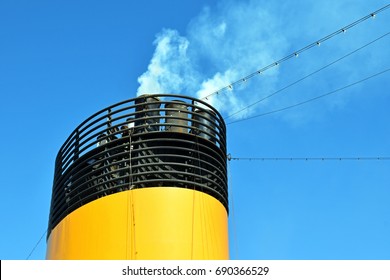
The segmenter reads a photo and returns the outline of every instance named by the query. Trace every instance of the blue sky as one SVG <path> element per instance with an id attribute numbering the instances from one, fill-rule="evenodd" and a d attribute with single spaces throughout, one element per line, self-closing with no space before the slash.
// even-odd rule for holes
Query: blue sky
<path id="1" fill-rule="evenodd" d="M 0 259 L 25 259 L 46 229 L 48 220 L 55 158 L 57 152 L 72 130 L 86 118 L 102 108 L 145 92 L 180 93 L 197 97 L 203 97 L 311 43 L 388 4 L 384 1 L 329 0 L 325 1 L 248 1 L 159 1 L 155 0 L 135 1 L 50 1 L 2 0 L 0 4 L 0 92 L 2 99 L 0 114 L 2 120 L 0 175 L 0 225 Z M 232 259 L 390 259 L 390 161 L 238 161 L 229 161 L 230 214 L 229 219 L 230 253 Z M 338 89 L 390 68 L 390 36 L 386 36 L 310 77 L 226 120 L 228 122 L 243 120 L 228 125 L 228 152 L 235 157 L 390 157 L 390 77 L 388 72 L 328 96 L 292 109 L 247 120 L 243 119 L 289 106 Z M 276 67 L 210 99 L 225 118 L 389 32 L 390 13 L 389 9 L 376 16 Z M 30 259 L 45 259 L 46 242 L 44 238 L 31 255 Z"/>

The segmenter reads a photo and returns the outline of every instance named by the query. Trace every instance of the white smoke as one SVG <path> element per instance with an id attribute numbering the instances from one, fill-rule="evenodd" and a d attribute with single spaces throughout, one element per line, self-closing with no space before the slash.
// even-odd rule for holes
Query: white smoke
<path id="1" fill-rule="evenodd" d="M 146 93 L 157 93 L 180 92 L 185 87 L 188 82 L 186 79 L 191 78 L 191 73 L 192 69 L 187 52 L 189 43 L 187 39 L 179 35 L 177 31 L 168 29 L 165 29 L 159 34 L 154 42 L 156 49 L 146 72 L 137 79 L 140 84 L 137 93 L 138 95 Z"/>
<path id="2" fill-rule="evenodd" d="M 156 47 L 147 71 L 138 78 L 140 85 L 137 91 L 138 95 L 146 93 L 179 93 L 194 96 L 201 99 L 253 71 L 271 62 L 276 57 L 280 57 L 285 50 L 283 37 L 277 34 L 275 20 L 256 1 L 236 3 L 226 1 L 213 11 L 207 7 L 195 18 L 189 24 L 186 36 L 181 36 L 177 30 L 165 29 L 157 35 L 154 43 Z M 244 85 L 218 95 L 214 95 L 202 100 L 208 102 L 222 112 L 230 112 L 238 110 L 250 101 L 255 99 L 255 95 L 237 97 L 241 89 L 250 89 Z M 256 89 L 258 94 L 263 88 L 271 86 L 269 80 Z"/>
<path id="3" fill-rule="evenodd" d="M 136 94 L 153 93 L 176 93 L 193 96 L 204 100 L 226 115 L 230 115 L 255 102 L 292 81 L 329 62 L 328 54 L 332 52 L 333 58 L 338 56 L 343 48 L 334 41 L 332 47 L 327 49 L 328 53 L 324 52 L 325 47 L 321 46 L 321 56 L 312 51 L 311 57 L 303 55 L 298 58 L 300 64 L 288 72 L 282 74 L 285 80 L 281 85 L 279 75 L 281 70 L 275 67 L 267 71 L 262 75 L 218 94 L 209 95 L 259 69 L 270 64 L 292 52 L 332 32 L 359 17 L 353 16 L 346 21 L 336 12 L 350 5 L 353 0 L 343 0 L 341 5 L 338 0 L 330 0 L 322 4 L 316 1 L 300 0 L 295 4 L 282 1 L 277 2 L 256 0 L 238 1 L 222 1 L 213 9 L 205 7 L 199 15 L 190 21 L 185 35 L 181 35 L 177 30 L 164 29 L 156 37 L 154 43 L 156 47 L 147 71 L 138 78 L 140 85 Z M 313 91 L 297 90 L 295 95 L 282 95 L 275 100 L 262 102 L 234 116 L 238 118 L 245 117 L 259 111 L 267 111 L 289 105 L 310 95 Z M 312 80 L 310 85 L 306 84 L 306 88 L 328 90 L 330 80 L 322 77 L 322 83 Z M 351 70 L 355 71 L 355 64 L 344 63 L 344 72 L 351 76 Z M 350 11 L 357 13 L 357 7 Z M 340 75 L 333 71 L 335 77 Z M 319 14 L 314 18 L 313 13 Z M 305 27 L 300 23 L 305 22 Z"/>

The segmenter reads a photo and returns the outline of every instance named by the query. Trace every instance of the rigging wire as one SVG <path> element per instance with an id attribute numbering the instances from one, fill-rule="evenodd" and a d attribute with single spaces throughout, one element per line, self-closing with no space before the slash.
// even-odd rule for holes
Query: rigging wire
<path id="1" fill-rule="evenodd" d="M 304 80 L 325 69 L 350 56 L 355 53 L 382 39 L 390 34 L 390 32 L 387 32 L 387 33 L 354 50 L 339 58 L 307 75 L 295 81 L 276 91 L 251 104 L 228 116 L 224 119 L 230 118 L 236 115 L 265 100 L 283 91 Z"/>
<path id="2" fill-rule="evenodd" d="M 266 66 L 224 87 L 223 87 L 216 91 L 209 94 L 201 99 L 202 100 L 207 99 L 212 96 L 226 91 L 231 90 L 237 85 L 243 83 L 252 78 L 263 73 L 268 70 L 274 67 L 278 66 L 283 62 L 298 57 L 302 53 L 316 46 L 320 46 L 324 42 L 340 34 L 344 33 L 348 30 L 365 21 L 370 18 L 374 18 L 380 13 L 384 11 L 389 8 L 390 8 L 390 4 L 389 4 L 365 16 L 330 34 L 302 48 L 290 54 L 285 57 Z"/>
<path id="3" fill-rule="evenodd" d="M 390 160 L 390 157 L 234 157 L 228 156 L 229 161 L 233 160 L 238 161 L 246 160 L 247 161 L 379 161 Z"/>
<path id="4" fill-rule="evenodd" d="M 321 95 L 311 98 L 301 102 L 295 103 L 295 104 L 284 107 L 260 114 L 253 116 L 241 119 L 227 123 L 227 125 L 244 121 L 251 119 L 260 117 L 264 116 L 294 108 L 305 104 L 319 99 L 336 93 L 356 85 L 364 82 L 375 77 L 383 74 L 389 71 L 390 71 L 390 68 L 388 68 L 384 70 L 362 79 L 337 89 Z"/>
<path id="5" fill-rule="evenodd" d="M 191 260 L 194 260 L 194 247 L 195 241 L 194 243 L 195 235 L 195 209 L 196 197 L 195 184 L 193 188 L 192 207 L 192 222 L 191 241 Z M 199 140 L 197 136 L 196 139 L 196 152 L 198 167 L 197 165 L 199 176 L 201 179 L 201 184 L 203 183 L 202 181 L 201 160 L 200 151 Z M 202 246 L 204 250 L 204 244 L 202 241 Z M 195 177 L 193 179 L 195 182 Z"/>
<path id="6" fill-rule="evenodd" d="M 47 234 L 47 228 L 42 235 L 33 248 L 29 254 L 26 258 L 26 260 L 30 260 L 29 259 L 40 243 L 45 235 Z"/>

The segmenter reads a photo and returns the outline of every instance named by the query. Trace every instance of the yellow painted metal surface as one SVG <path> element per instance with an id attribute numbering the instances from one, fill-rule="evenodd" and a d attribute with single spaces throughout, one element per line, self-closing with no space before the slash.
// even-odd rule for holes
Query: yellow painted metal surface
<path id="1" fill-rule="evenodd" d="M 182 188 L 170 187 L 156 187 L 125 191 L 98 199 L 85 205 L 74 211 L 62 220 L 52 231 L 49 237 L 47 247 L 47 259 L 141 259 L 145 260 L 180 259 L 228 259 L 228 231 L 226 210 L 222 204 L 213 197 L 202 192 Z"/>

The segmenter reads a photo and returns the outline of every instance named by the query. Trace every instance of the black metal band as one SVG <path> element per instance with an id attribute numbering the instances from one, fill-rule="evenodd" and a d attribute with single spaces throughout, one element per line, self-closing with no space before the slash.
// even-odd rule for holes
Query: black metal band
<path id="1" fill-rule="evenodd" d="M 200 100 L 180 95 L 162 94 L 158 95 L 147 95 L 124 101 L 106 108 L 93 115 L 76 128 L 63 145 L 57 155 L 50 213 L 48 234 L 67 215 L 82 205 L 107 195 L 131 189 L 164 186 L 193 189 L 207 193 L 219 200 L 228 211 L 227 175 L 226 164 L 226 127 L 221 115 L 212 107 Z"/>

